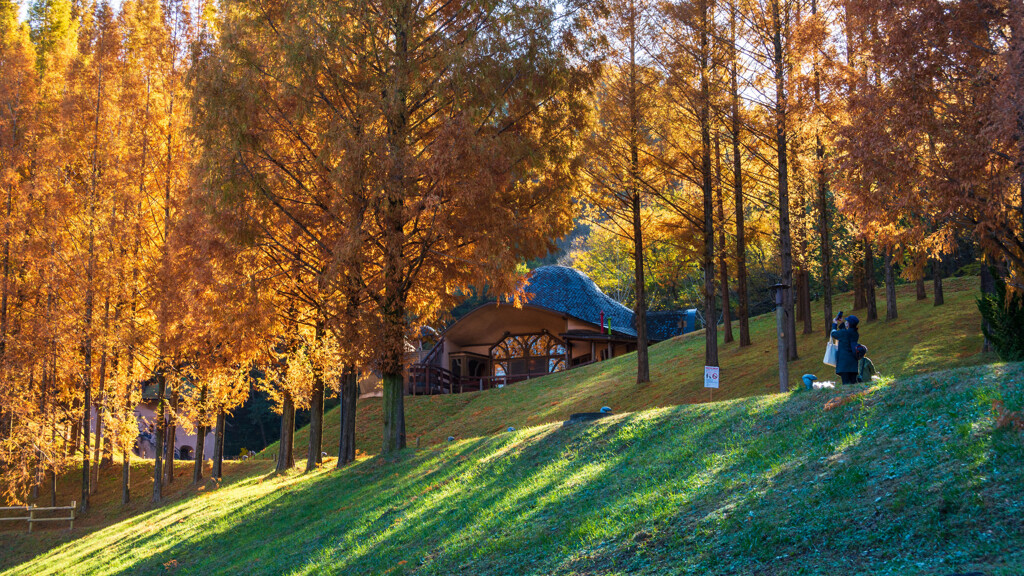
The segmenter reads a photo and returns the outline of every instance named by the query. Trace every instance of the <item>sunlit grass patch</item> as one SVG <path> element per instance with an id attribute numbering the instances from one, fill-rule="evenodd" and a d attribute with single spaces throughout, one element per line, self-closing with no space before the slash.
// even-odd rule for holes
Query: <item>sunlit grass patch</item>
<path id="1" fill-rule="evenodd" d="M 868 386 L 777 395 L 771 317 L 753 321 L 754 347 L 722 346 L 723 386 L 710 404 L 701 381 L 702 335 L 679 338 L 651 348 L 653 382 L 636 386 L 631 356 L 488 392 L 406 399 L 411 448 L 394 456 L 364 458 L 338 473 L 330 456 L 321 470 L 306 476 L 298 467 L 282 476 L 271 476 L 270 450 L 254 461 L 230 464 L 225 484 L 190 488 L 185 477 L 177 477 L 162 508 L 148 506 L 147 466 L 135 468 L 135 502 L 123 513 L 117 503 L 117 477 L 104 471 L 93 517 L 74 532 L 45 531 L 35 543 L 22 534 L 0 533 L 0 563 L 12 574 L 464 574 L 725 574 L 729 573 L 944 574 L 979 566 L 992 575 L 1023 573 L 1024 457 L 1019 436 L 993 430 L 993 400 L 1012 399 L 1024 380 L 1021 365 L 995 365 L 909 377 L 911 373 L 983 362 L 973 300 L 976 279 L 949 280 L 945 308 L 904 297 L 899 323 L 866 323 L 861 334 L 884 377 Z M 820 363 L 822 336 L 800 336 L 801 359 L 790 366 L 794 381 L 805 372 L 831 377 Z M 372 454 L 379 440 L 380 404 L 364 400 L 359 407 L 359 447 Z M 617 414 L 592 425 L 560 426 L 571 412 L 594 410 L 609 404 Z M 835 410 L 822 409 L 829 399 L 856 391 L 865 395 Z M 328 452 L 336 448 L 337 412 L 330 414 L 325 439 Z M 61 494 L 75 494 L 75 476 L 62 480 Z M 307 437 L 301 430 L 295 444 L 300 457 Z"/>
<path id="2" fill-rule="evenodd" d="M 823 403 L 844 391 L 772 395 L 618 415 L 586 426 L 549 425 L 406 451 L 394 457 L 366 459 L 341 472 L 326 468 L 310 475 L 269 476 L 271 462 L 249 464 L 249 476 L 84 536 L 10 570 L 9 574 L 399 574 L 488 576 L 502 574 L 686 574 L 779 573 L 882 574 L 942 574 L 979 568 L 990 574 L 1019 574 L 1023 565 L 1021 515 L 1024 511 L 1024 455 L 1020 439 L 993 430 L 990 397 L 1024 373 L 1024 365 L 998 365 L 876 383 L 862 400 L 825 412 Z"/>

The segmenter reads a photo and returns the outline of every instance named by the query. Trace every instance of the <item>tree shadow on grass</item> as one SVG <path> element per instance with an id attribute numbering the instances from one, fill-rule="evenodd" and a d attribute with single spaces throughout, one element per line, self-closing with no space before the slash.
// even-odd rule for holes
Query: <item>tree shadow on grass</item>
<path id="1" fill-rule="evenodd" d="M 106 573 L 161 574 L 171 572 L 178 574 L 458 574 L 769 573 L 843 573 L 878 572 L 886 561 L 910 570 L 923 560 L 929 569 L 970 563 L 940 552 L 999 555 L 1008 543 L 985 542 L 972 518 L 982 517 L 1020 542 L 1020 510 L 992 511 L 993 502 L 1024 501 L 1019 455 L 995 449 L 984 427 L 988 415 L 985 395 L 969 382 L 937 383 L 919 379 L 905 385 L 877 388 L 866 398 L 823 415 L 820 408 L 832 394 L 827 392 L 780 395 L 723 404 L 679 407 L 614 417 L 589 426 L 543 427 L 362 461 L 342 471 L 250 481 L 226 488 L 250 497 L 196 511 L 191 500 L 143 519 L 158 527 L 98 550 L 66 549 L 68 562 L 139 553 Z M 1002 479 L 991 483 L 995 470 L 1009 467 Z M 943 498 L 951 501 L 946 512 L 935 512 Z M 908 521 L 914 525 L 913 539 L 905 539 Z"/>
<path id="2" fill-rule="evenodd" d="M 1011 502 L 1024 502 L 1024 477 L 1020 472 L 1021 454 L 1011 455 L 1004 433 L 992 434 L 985 384 L 977 381 L 988 369 L 961 371 L 964 382 L 938 383 L 925 378 L 877 390 L 862 402 L 851 404 L 806 426 L 786 430 L 784 447 L 765 445 L 765 440 L 754 440 L 747 449 L 776 451 L 760 475 L 742 460 L 722 472 L 723 479 L 747 472 L 755 474 L 737 486 L 709 495 L 701 509 L 678 514 L 647 543 L 619 542 L 600 553 L 568 564 L 553 574 L 593 571 L 601 567 L 611 572 L 728 574 L 733 573 L 794 574 L 944 574 L 973 569 L 989 570 L 1024 542 L 1024 525 L 1019 516 L 1022 505 L 1006 506 Z M 947 410 L 918 410 L 927 402 L 941 402 Z M 993 481 L 995 471 L 1008 469 L 1016 476 Z M 913 415 L 930 415 L 930 426 L 916 425 Z M 946 434 L 948 430 L 972 431 L 955 436 Z M 652 557 L 661 561 L 651 569 Z M 793 417 L 783 412 L 778 418 Z"/>

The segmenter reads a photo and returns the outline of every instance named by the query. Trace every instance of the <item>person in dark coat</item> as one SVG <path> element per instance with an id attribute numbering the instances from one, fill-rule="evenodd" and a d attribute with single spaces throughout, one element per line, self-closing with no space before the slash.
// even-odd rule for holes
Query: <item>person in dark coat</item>
<path id="1" fill-rule="evenodd" d="M 856 353 L 859 336 L 858 330 L 859 320 L 856 316 L 850 315 L 843 324 L 839 324 L 836 329 L 831 332 L 831 337 L 837 341 L 837 351 L 835 372 L 842 380 L 842 384 L 856 384 L 858 375 L 858 360 Z"/>

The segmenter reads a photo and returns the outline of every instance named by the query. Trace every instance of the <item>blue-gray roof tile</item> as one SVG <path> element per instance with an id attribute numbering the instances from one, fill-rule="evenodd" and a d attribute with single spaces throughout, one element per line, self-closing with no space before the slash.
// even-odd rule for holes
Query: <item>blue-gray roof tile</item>
<path id="1" fill-rule="evenodd" d="M 613 331 L 635 337 L 636 333 L 633 320 L 634 314 L 632 310 L 602 292 L 595 282 L 578 270 L 568 267 L 552 265 L 534 269 L 528 279 L 527 299 L 530 304 L 557 311 L 594 324 L 600 324 L 602 311 Z"/>

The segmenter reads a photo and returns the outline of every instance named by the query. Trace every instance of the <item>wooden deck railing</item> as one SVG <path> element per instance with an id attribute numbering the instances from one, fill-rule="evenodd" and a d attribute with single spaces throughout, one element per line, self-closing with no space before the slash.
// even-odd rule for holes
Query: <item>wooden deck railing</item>
<path id="1" fill-rule="evenodd" d="M 25 521 L 28 525 L 28 532 L 33 532 L 33 523 L 44 522 L 69 522 L 72 530 L 75 519 L 76 502 L 72 501 L 70 506 L 64 507 L 37 507 L 33 505 L 28 506 L 0 507 L 0 514 L 7 512 L 19 512 L 27 514 L 27 516 L 8 517 L 0 516 L 0 522 L 7 521 Z M 68 516 L 36 518 L 38 513 L 53 513 L 56 512 L 69 512 Z"/>
<path id="2" fill-rule="evenodd" d="M 426 364 L 415 364 L 409 367 L 409 379 L 407 383 L 407 393 L 411 395 L 424 395 L 457 393 L 488 390 L 527 380 L 547 374 L 534 374 L 503 376 L 473 377 L 460 377 L 450 371 L 439 366 Z"/>

